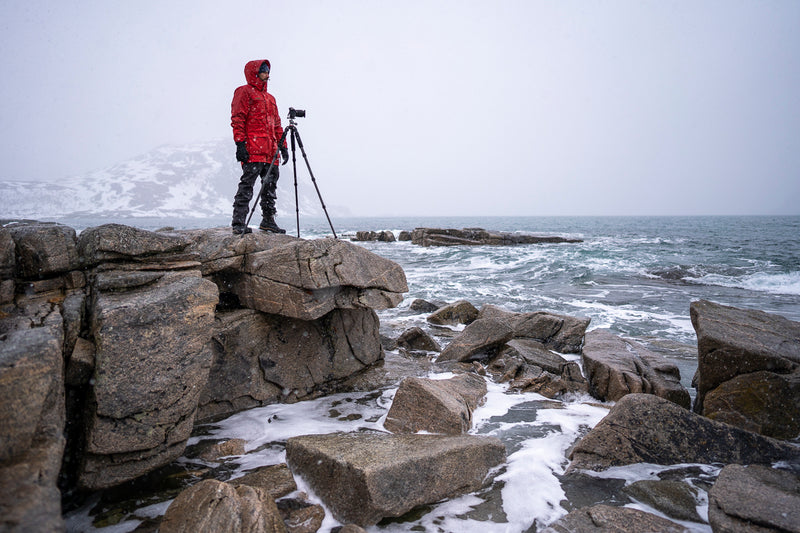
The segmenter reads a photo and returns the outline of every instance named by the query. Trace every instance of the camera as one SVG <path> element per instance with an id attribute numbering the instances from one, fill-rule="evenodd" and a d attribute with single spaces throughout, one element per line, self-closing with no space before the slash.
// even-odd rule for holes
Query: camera
<path id="1" fill-rule="evenodd" d="M 288 114 L 289 119 L 293 119 L 297 117 L 301 117 L 301 118 L 306 116 L 306 111 L 304 110 L 295 109 L 291 107 L 289 109 L 289 116 Z"/>

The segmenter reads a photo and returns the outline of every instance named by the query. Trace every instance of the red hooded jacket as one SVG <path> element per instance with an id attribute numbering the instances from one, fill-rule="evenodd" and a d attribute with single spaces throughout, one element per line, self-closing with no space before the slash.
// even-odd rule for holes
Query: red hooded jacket
<path id="1" fill-rule="evenodd" d="M 235 143 L 245 141 L 249 155 L 249 162 L 268 162 L 277 152 L 277 144 L 283 134 L 283 130 L 275 98 L 267 92 L 267 83 L 258 77 L 259 67 L 265 62 L 269 65 L 269 60 L 252 60 L 245 65 L 244 71 L 247 84 L 239 87 L 235 90 L 231 106 L 231 123 Z"/>

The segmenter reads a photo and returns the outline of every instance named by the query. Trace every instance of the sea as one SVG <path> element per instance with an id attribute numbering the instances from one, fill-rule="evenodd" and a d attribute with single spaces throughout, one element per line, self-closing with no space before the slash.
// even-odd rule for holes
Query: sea
<path id="1" fill-rule="evenodd" d="M 478 308 L 489 303 L 516 312 L 544 311 L 591 318 L 589 329 L 607 328 L 619 336 L 636 340 L 679 366 L 682 384 L 695 396 L 691 383 L 697 366 L 696 336 L 688 314 L 691 302 L 703 299 L 737 307 L 760 310 L 800 322 L 800 216 L 582 217 L 462 217 L 302 218 L 287 216 L 277 220 L 289 233 L 305 238 L 349 238 L 361 230 L 401 232 L 420 228 L 467 228 L 581 239 L 579 243 L 495 246 L 420 247 L 408 241 L 354 243 L 403 266 L 410 289 L 399 307 L 378 312 L 382 334 L 395 337 L 413 325 L 427 329 L 426 315 L 409 310 L 415 298 L 442 304 L 466 299 Z M 505 385 L 488 381 L 487 401 L 474 412 L 473 434 L 498 436 L 507 446 L 508 462 L 496 471 L 491 484 L 475 493 L 440 502 L 365 529 L 370 532 L 535 532 L 576 508 L 597 503 L 629 506 L 666 517 L 662 512 L 627 495 L 621 488 L 638 480 L 663 478 L 674 469 L 690 473 L 681 478 L 695 489 L 698 520 L 675 520 L 691 531 L 709 532 L 707 491 L 720 465 L 633 465 L 591 475 L 598 481 L 577 487 L 564 475 L 569 447 L 605 416 L 611 405 L 586 396 L 573 396 L 554 403 L 535 393 L 513 393 Z M 247 442 L 245 455 L 230 458 L 220 470 L 229 480 L 257 467 L 285 462 L 284 442 L 294 435 L 381 428 L 397 386 L 373 393 L 338 394 L 292 404 L 250 409 L 201 429 L 192 440 L 242 438 Z M 109 502 L 99 497 L 67 516 L 69 531 L 131 532 L 164 512 L 171 501 L 144 495 L 103 528 L 97 517 L 109 512 Z M 109 222 L 123 223 L 147 229 L 227 226 L 228 218 L 212 219 L 58 219 L 79 230 Z M 314 502 L 324 505 L 300 478 L 297 485 Z M 322 532 L 341 525 L 327 512 Z M 446 379 L 450 374 L 433 371 L 431 379 Z M 564 354 L 566 358 L 580 362 L 580 356 Z M 181 458 L 186 466 L 197 460 Z M 387 358 L 401 356 L 395 352 L 387 352 Z"/>

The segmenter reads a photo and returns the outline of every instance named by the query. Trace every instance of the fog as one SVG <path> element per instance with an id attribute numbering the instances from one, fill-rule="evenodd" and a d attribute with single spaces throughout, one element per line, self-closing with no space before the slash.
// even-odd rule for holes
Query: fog
<path id="1" fill-rule="evenodd" d="M 249 60 L 267 58 L 273 63 L 269 87 L 285 120 L 289 106 L 308 110 L 297 124 L 326 203 L 346 207 L 355 215 L 647 215 L 800 214 L 800 1 L 502 1 L 375 2 L 363 1 L 141 1 L 136 2 L 5 0 L 0 7 L 0 104 L 2 108 L 0 179 L 57 181 L 118 163 L 162 145 L 230 138 L 232 163 L 235 150 L 230 129 L 230 103 L 234 88 L 244 83 L 243 66 Z"/>

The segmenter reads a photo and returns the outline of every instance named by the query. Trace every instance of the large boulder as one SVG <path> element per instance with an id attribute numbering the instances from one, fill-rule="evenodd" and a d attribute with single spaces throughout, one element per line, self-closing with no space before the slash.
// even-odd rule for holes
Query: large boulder
<path id="1" fill-rule="evenodd" d="M 254 533 L 285 533 L 286 529 L 275 503 L 267 491 L 245 485 L 234 486 L 217 480 L 207 479 L 181 492 L 168 508 L 159 527 L 159 533 L 216 533 L 221 532 Z"/>
<path id="2" fill-rule="evenodd" d="M 419 327 L 415 326 L 404 331 L 397 339 L 397 346 L 404 349 L 412 351 L 431 351 L 440 352 L 441 349 L 438 343 L 429 335 Z"/>
<path id="3" fill-rule="evenodd" d="M 63 331 L 57 326 L 61 315 L 55 310 L 45 319 L 42 327 L 4 332 L 0 336 L 0 451 L 0 528 L 4 531 L 63 531 L 64 523 L 61 514 L 61 494 L 56 485 L 64 452 L 65 402 L 62 353 Z"/>
<path id="4" fill-rule="evenodd" d="M 639 532 L 684 533 L 688 531 L 685 527 L 664 518 L 636 509 L 599 504 L 594 506 L 573 511 L 542 530 L 542 533 L 606 533 Z"/>
<path id="5" fill-rule="evenodd" d="M 308 321 L 271 315 L 246 309 L 218 313 L 211 335 L 213 342 L 213 362 L 207 384 L 201 396 L 198 420 L 210 420 L 249 408 L 285 401 L 295 401 L 363 370 L 382 359 L 384 354 L 380 344 L 378 318 L 374 311 L 367 309 L 337 309 L 316 320 Z"/>
<path id="6" fill-rule="evenodd" d="M 709 521 L 714 531 L 747 532 L 772 532 L 777 531 L 800 532 L 800 476 L 791 472 L 783 471 L 760 465 L 729 465 L 722 469 L 716 482 L 709 492 Z"/>
<path id="7" fill-rule="evenodd" d="M 653 394 L 672 401 L 688 410 L 691 406 L 691 401 L 688 391 L 680 384 L 680 372 L 677 366 L 671 363 L 662 356 L 647 349 L 639 343 L 616 336 L 606 329 L 597 329 L 586 334 L 582 357 L 583 367 L 590 385 L 590 394 L 603 401 L 616 401 L 628 394 L 635 393 Z"/>
<path id="8" fill-rule="evenodd" d="M 505 446 L 497 439 L 492 437 L 407 434 L 363 433 L 308 435 L 288 439 L 286 448 L 287 458 L 291 470 L 305 479 L 339 521 L 364 526 L 375 524 L 384 517 L 397 517 L 420 505 L 427 504 L 476 490 L 481 487 L 490 469 L 505 461 Z"/>
<path id="9" fill-rule="evenodd" d="M 43 279 L 77 269 L 80 265 L 76 245 L 77 240 L 75 230 L 70 227 L 58 224 L 46 223 L 32 223 L 8 226 L 8 230 L 14 242 L 16 261 L 16 275 L 24 279 Z M 5 250 L 0 253 L 2 270 L 7 272 L 9 260 L 8 242 L 7 238 L 0 241 Z"/>
<path id="10" fill-rule="evenodd" d="M 515 338 L 527 338 L 539 341 L 548 349 L 563 353 L 581 353 L 585 332 L 590 322 L 589 318 L 562 315 L 541 311 L 525 313 L 515 313 L 493 305 L 485 305 L 481 308 L 479 318 L 495 318 L 507 321 L 513 330 Z"/>
<path id="11" fill-rule="evenodd" d="M 580 469 L 603 470 L 613 466 L 629 465 L 642 462 L 666 465 L 682 463 L 767 464 L 783 460 L 800 461 L 800 451 L 797 447 L 725 424 L 713 421 L 680 407 L 673 402 L 648 394 L 628 394 L 619 400 L 605 417 L 573 447 L 570 455 L 571 463 L 567 471 Z"/>
<path id="12" fill-rule="evenodd" d="M 505 321 L 491 318 L 484 318 L 474 321 L 469 325 L 444 348 L 437 358 L 436 362 L 446 362 L 450 361 L 463 362 L 475 359 L 489 358 L 495 355 L 503 345 L 513 337 L 513 332 L 511 328 Z"/>
<path id="13" fill-rule="evenodd" d="M 226 281 L 244 306 L 269 313 L 307 320 L 320 318 L 335 308 L 368 308 L 379 310 L 396 306 L 408 289 L 404 272 L 398 264 L 378 256 L 359 246 L 333 239 L 307 241 L 295 240 L 268 250 L 247 255 L 241 272 L 233 273 Z"/>
<path id="14" fill-rule="evenodd" d="M 698 395 L 693 410 L 710 418 L 723 421 L 779 438 L 792 438 L 800 434 L 800 334 L 800 322 L 791 321 L 783 317 L 759 311 L 735 308 L 701 300 L 692 303 L 690 308 L 691 320 L 698 337 L 698 368 L 695 380 Z"/>
<path id="15" fill-rule="evenodd" d="M 410 377 L 401 381 L 383 426 L 394 433 L 416 433 L 422 431 L 430 433 L 464 434 L 472 427 L 472 413 L 486 394 L 487 388 L 485 380 L 475 374 L 461 374 L 449 379 L 438 380 Z"/>
<path id="16" fill-rule="evenodd" d="M 85 435 L 86 449 L 78 482 L 86 489 L 106 488 L 134 478 L 171 461 L 180 455 L 191 432 L 199 398 L 211 367 L 212 354 L 209 345 L 218 293 L 216 285 L 200 277 L 199 271 L 163 273 L 140 286 L 123 283 L 125 290 L 95 290 L 91 308 L 90 327 L 96 348 L 94 374 Z M 139 280 L 141 274 L 133 271 L 132 276 Z"/>

